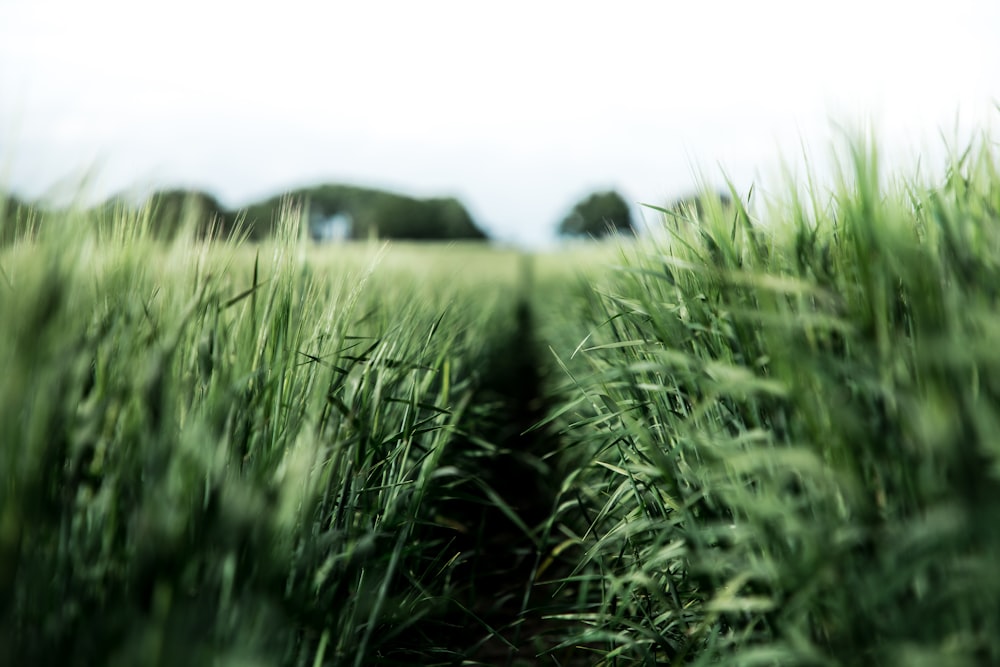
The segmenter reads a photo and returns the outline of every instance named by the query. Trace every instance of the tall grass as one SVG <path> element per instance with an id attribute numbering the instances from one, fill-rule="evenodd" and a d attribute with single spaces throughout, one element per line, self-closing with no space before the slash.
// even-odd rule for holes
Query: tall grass
<path id="1" fill-rule="evenodd" d="M 184 233 L 167 248 L 148 238 L 140 212 L 106 221 L 84 216 L 49 220 L 0 252 L 4 279 L 0 292 L 0 471 L 0 647 L 17 664 L 371 664 L 451 662 L 457 645 L 434 644 L 455 622 L 454 601 L 469 584 L 450 575 L 465 557 L 450 546 L 455 529 L 440 509 L 473 474 L 465 461 L 490 445 L 453 447 L 478 382 L 477 365 L 510 324 L 503 316 L 513 290 L 481 294 L 460 288 L 445 272 L 416 283 L 402 269 L 379 266 L 379 251 L 334 272 L 323 267 L 298 240 L 295 213 L 290 210 L 283 239 L 254 249 L 233 243 L 203 243 Z"/>
<path id="2" fill-rule="evenodd" d="M 991 664 L 1000 661 L 1000 575 L 995 565 L 1000 552 L 1000 485 L 996 434 L 1000 425 L 1000 362 L 993 339 L 1000 326 L 996 287 L 1000 284 L 1000 182 L 995 155 L 985 146 L 957 156 L 943 185 L 884 184 L 875 147 L 857 141 L 832 193 L 791 194 L 755 220 L 744 204 L 664 213 L 668 236 L 624 251 L 619 272 L 577 303 L 587 314 L 575 346 L 556 350 L 571 379 L 561 392 L 566 407 L 555 418 L 578 463 L 564 490 L 563 529 L 577 568 L 563 583 L 587 591 L 572 618 L 582 627 L 574 641 L 599 647 L 594 656 L 605 664 L 837 665 Z"/>
<path id="3" fill-rule="evenodd" d="M 440 249 L 368 245 L 318 250 L 300 238 L 300 213 L 287 209 L 279 238 L 259 245 L 205 240 L 192 213 L 169 243 L 153 239 L 148 210 L 65 211 L 38 217 L 29 207 L 0 205 L 0 628 L 1 655 L 18 664 L 268 665 L 477 664 L 979 665 L 1000 662 L 1000 542 L 998 294 L 1000 282 L 1000 172 L 986 143 L 956 157 L 944 183 L 886 182 L 873 145 L 858 141 L 847 154 L 839 183 L 829 192 L 797 187 L 758 213 L 739 200 L 664 212 L 664 235 L 621 243 L 614 259 L 606 246 L 524 258 L 474 245 Z"/>

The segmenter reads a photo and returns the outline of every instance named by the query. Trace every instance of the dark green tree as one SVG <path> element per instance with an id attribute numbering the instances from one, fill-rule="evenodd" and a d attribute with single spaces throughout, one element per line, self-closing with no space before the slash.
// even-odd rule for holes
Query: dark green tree
<path id="1" fill-rule="evenodd" d="M 454 198 L 436 198 L 424 200 L 424 204 L 431 212 L 437 221 L 437 225 L 441 232 L 443 238 L 461 240 L 484 240 L 488 237 L 475 223 L 468 211 L 460 201 Z"/>
<path id="2" fill-rule="evenodd" d="M 610 233 L 627 234 L 635 234 L 630 208 L 625 199 L 618 192 L 609 190 L 593 193 L 575 205 L 569 214 L 561 221 L 558 231 L 561 236 L 584 236 L 596 238 L 605 236 Z"/>
<path id="3" fill-rule="evenodd" d="M 418 199 L 380 190 L 344 185 L 328 184 L 298 190 L 248 206 L 245 210 L 246 222 L 253 232 L 252 238 L 265 237 L 281 214 L 281 209 L 292 202 L 305 207 L 311 217 L 325 218 L 340 214 L 347 215 L 351 221 L 350 238 L 363 239 L 373 236 L 386 239 L 428 240 L 483 239 L 487 236 L 474 222 L 465 207 L 455 198 Z"/>
<path id="4" fill-rule="evenodd" d="M 154 192 L 146 201 L 145 206 L 149 218 L 151 233 L 157 238 L 172 240 L 184 226 L 192 225 L 196 235 L 201 238 L 212 236 L 221 237 L 232 233 L 232 221 L 230 216 L 216 199 L 210 194 L 195 190 L 174 189 Z"/>

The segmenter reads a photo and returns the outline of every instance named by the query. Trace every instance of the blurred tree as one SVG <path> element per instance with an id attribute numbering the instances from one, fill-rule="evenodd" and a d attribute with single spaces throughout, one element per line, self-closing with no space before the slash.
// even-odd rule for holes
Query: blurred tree
<path id="1" fill-rule="evenodd" d="M 361 237 L 373 231 L 380 237 L 385 238 L 417 240 L 432 240 L 483 239 L 487 236 L 476 227 L 466 209 L 455 199 L 438 199 L 420 200 L 393 195 L 386 195 L 376 199 L 367 219 L 372 227 L 366 230 L 358 230 Z"/>
<path id="2" fill-rule="evenodd" d="M 305 206 L 311 218 L 318 219 L 342 215 L 351 221 L 349 238 L 362 239 L 372 236 L 390 239 L 424 240 L 485 239 L 487 235 L 477 227 L 466 209 L 459 201 L 453 198 L 418 199 L 380 190 L 343 185 L 329 184 L 299 189 L 280 197 L 274 197 L 246 207 L 246 220 L 254 231 L 253 238 L 259 238 L 258 232 L 270 229 L 281 216 L 281 209 L 289 201 L 298 202 Z"/>
<path id="3" fill-rule="evenodd" d="M 232 218 L 212 195 L 196 190 L 173 189 L 154 192 L 146 201 L 144 207 L 149 217 L 151 234 L 156 238 L 173 239 L 181 229 L 189 226 L 199 238 L 222 237 L 232 233 Z"/>
<path id="4" fill-rule="evenodd" d="M 431 209 L 445 238 L 455 239 L 485 240 L 487 236 L 474 222 L 466 208 L 456 198 L 437 198 L 425 200 L 425 205 Z"/>
<path id="5" fill-rule="evenodd" d="M 597 238 L 613 233 L 630 234 L 635 233 L 629 205 L 621 195 L 614 191 L 604 191 L 594 193 L 576 204 L 572 210 L 560 223 L 558 231 L 561 236 L 585 236 Z"/>
<path id="6" fill-rule="evenodd" d="M 372 236 L 388 239 L 423 240 L 483 240 L 488 237 L 475 223 L 466 208 L 455 198 L 418 199 L 380 190 L 333 184 L 303 188 L 255 202 L 237 211 L 226 210 L 213 195 L 198 190 L 168 189 L 154 192 L 142 203 L 141 214 L 148 222 L 151 235 L 156 239 L 171 240 L 184 230 L 192 230 L 197 238 L 228 237 L 238 231 L 252 241 L 262 241 L 274 235 L 282 221 L 293 215 L 296 224 L 308 225 L 312 222 L 339 217 L 350 228 L 345 231 L 350 238 L 363 239 Z M 21 201 L 14 196 L 0 193 L 0 244 L 9 244 L 13 239 L 36 229 L 47 208 Z M 118 195 L 86 210 L 88 216 L 102 226 L 113 226 L 125 212 L 136 210 L 126 196 Z"/>

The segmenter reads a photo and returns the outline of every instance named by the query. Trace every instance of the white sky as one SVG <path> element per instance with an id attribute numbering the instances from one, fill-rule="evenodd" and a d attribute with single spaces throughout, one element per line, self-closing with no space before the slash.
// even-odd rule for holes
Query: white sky
<path id="1" fill-rule="evenodd" d="M 295 186 L 331 181 L 385 187 L 417 195 L 456 195 L 464 201 L 478 222 L 498 237 L 535 243 L 546 238 L 575 201 L 595 188 L 618 187 L 631 201 L 659 203 L 692 190 L 699 172 L 718 183 L 724 170 L 743 190 L 777 170 L 779 151 L 794 160 L 804 142 L 811 157 L 825 158 L 835 125 L 870 121 L 891 152 L 911 158 L 942 146 L 939 130 L 957 139 L 994 118 L 1000 95 L 1000 4 L 997 0 L 681 1 L 549 2 L 340 1 L 110 0 L 0 0 L 0 182 L 33 196 L 94 167 L 94 195 L 152 183 L 205 187 L 231 206 Z"/>

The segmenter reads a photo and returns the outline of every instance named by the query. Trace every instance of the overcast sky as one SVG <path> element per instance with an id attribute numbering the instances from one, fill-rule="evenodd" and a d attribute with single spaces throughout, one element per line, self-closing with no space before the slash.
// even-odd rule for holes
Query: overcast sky
<path id="1" fill-rule="evenodd" d="M 292 187 L 330 181 L 390 188 L 414 195 L 458 195 L 481 225 L 500 238 L 532 242 L 546 238 L 574 202 L 595 188 L 618 187 L 631 201 L 659 203 L 693 189 L 699 173 L 716 183 L 725 171 L 741 189 L 774 181 L 779 153 L 795 159 L 802 144 L 820 162 L 837 125 L 871 122 L 893 155 L 931 154 L 949 140 L 993 121 L 1000 96 L 1000 2 L 993 0 L 690 1 L 522 2 L 357 1 L 346 2 L 191 0 L 0 0 L 0 183 L 34 196 L 92 167 L 94 196 L 133 186 L 181 184 L 206 188 L 232 207 Z"/>

